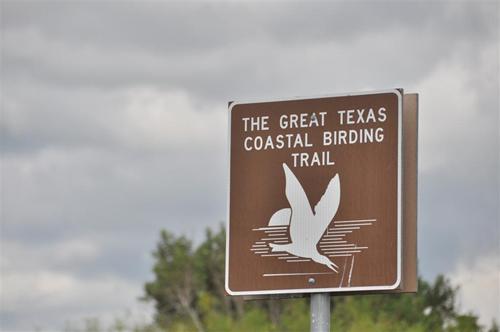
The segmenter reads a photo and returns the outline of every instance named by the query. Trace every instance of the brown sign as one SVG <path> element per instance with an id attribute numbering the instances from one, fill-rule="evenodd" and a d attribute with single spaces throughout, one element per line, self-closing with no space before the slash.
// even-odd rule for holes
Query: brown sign
<path id="1" fill-rule="evenodd" d="M 232 295 L 247 295 L 326 292 L 384 291 L 400 288 L 402 272 L 402 161 L 403 95 L 398 89 L 364 94 L 259 102 L 236 102 L 231 104 L 229 111 L 230 135 L 230 173 L 226 268 L 226 291 Z"/>

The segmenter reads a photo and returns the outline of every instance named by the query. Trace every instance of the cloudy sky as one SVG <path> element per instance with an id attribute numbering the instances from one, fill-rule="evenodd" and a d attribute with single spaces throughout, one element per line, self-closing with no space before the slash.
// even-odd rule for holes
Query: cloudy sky
<path id="1" fill-rule="evenodd" d="M 226 218 L 227 102 L 231 100 L 301 96 L 382 89 L 400 87 L 420 94 L 419 151 L 419 273 L 429 281 L 442 272 L 461 285 L 460 308 L 480 314 L 481 322 L 489 324 L 492 318 L 500 319 L 499 306 L 499 2 L 366 2 L 362 3 L 250 2 L 130 2 L 0 1 L 1 14 L 1 296 L 0 317 L 2 330 L 61 329 L 66 321 L 78 321 L 86 317 L 114 317 L 130 310 L 146 321 L 151 309 L 137 301 L 144 282 L 151 279 L 151 254 L 162 227 L 200 241 L 205 227 L 215 227 Z"/>

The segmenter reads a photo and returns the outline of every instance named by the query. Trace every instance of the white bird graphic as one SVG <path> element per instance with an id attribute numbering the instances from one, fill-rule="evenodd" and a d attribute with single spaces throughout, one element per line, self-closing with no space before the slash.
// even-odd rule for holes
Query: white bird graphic
<path id="1" fill-rule="evenodd" d="M 338 173 L 331 179 L 323 195 L 316 205 L 313 211 L 301 184 L 287 165 L 283 162 L 283 167 L 286 181 L 285 188 L 285 193 L 291 208 L 282 209 L 278 211 L 272 216 L 269 224 L 284 223 L 286 218 L 289 225 L 289 232 L 291 243 L 283 244 L 270 243 L 271 251 L 276 252 L 283 251 L 299 257 L 309 258 L 318 263 L 325 265 L 335 272 L 338 272 L 338 266 L 332 262 L 329 258 L 319 253 L 317 249 L 317 245 L 325 232 L 328 226 L 336 214 L 340 203 L 340 182 Z"/>

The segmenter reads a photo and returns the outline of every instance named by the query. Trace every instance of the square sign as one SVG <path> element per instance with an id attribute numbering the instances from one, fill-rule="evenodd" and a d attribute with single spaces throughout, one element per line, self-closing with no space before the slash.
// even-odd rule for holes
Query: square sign
<path id="1" fill-rule="evenodd" d="M 226 291 L 232 295 L 253 295 L 322 292 L 343 292 L 390 290 L 398 288 L 401 280 L 402 94 L 398 89 L 368 93 L 301 99 L 232 103 L 229 108 L 230 170 L 226 262 Z"/>

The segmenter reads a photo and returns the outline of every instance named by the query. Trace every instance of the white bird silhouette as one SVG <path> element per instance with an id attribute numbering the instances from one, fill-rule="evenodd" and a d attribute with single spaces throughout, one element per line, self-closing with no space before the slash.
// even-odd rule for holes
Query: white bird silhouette
<path id="1" fill-rule="evenodd" d="M 285 188 L 285 193 L 291 209 L 282 209 L 278 211 L 271 217 L 270 224 L 273 224 L 273 220 L 281 219 L 285 216 L 289 215 L 289 231 L 291 243 L 285 244 L 280 244 L 270 243 L 273 252 L 280 251 L 284 251 L 296 256 L 305 258 L 309 258 L 318 263 L 323 264 L 335 272 L 337 272 L 338 266 L 332 262 L 329 258 L 319 253 L 316 246 L 337 212 L 340 201 L 340 182 L 338 173 L 331 179 L 323 195 L 316 205 L 313 211 L 302 186 L 291 170 L 283 163 L 286 183 Z"/>

